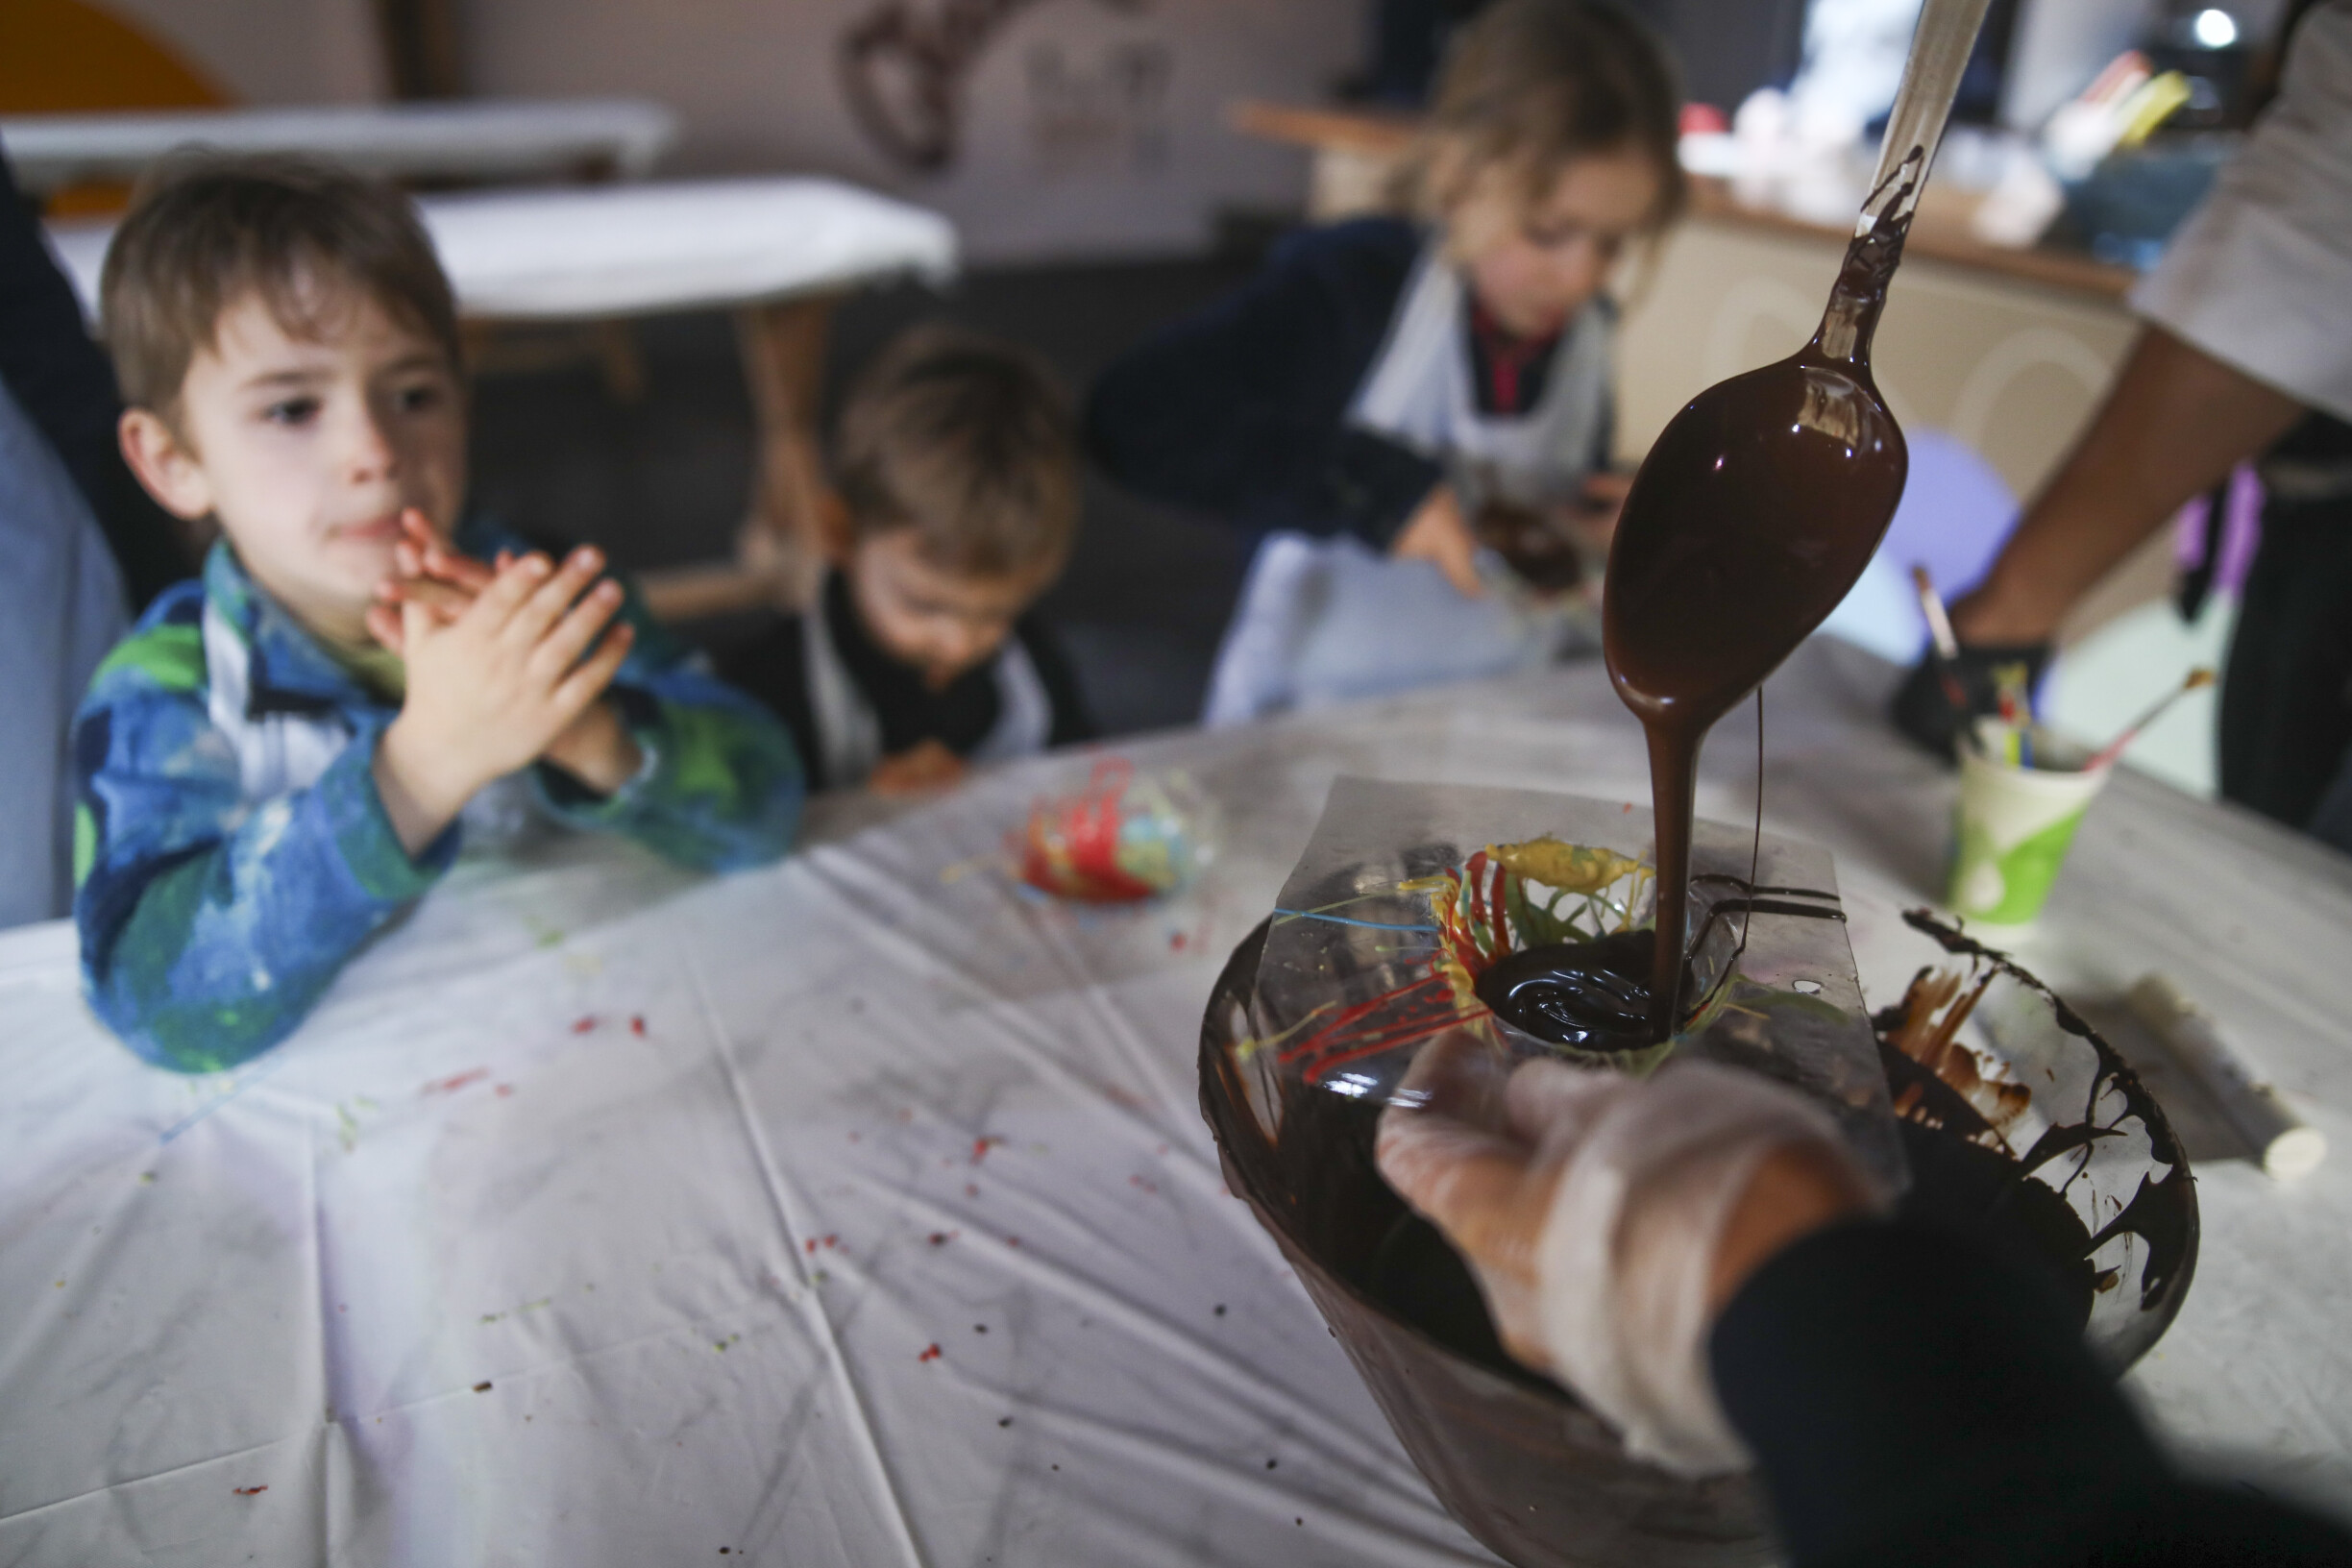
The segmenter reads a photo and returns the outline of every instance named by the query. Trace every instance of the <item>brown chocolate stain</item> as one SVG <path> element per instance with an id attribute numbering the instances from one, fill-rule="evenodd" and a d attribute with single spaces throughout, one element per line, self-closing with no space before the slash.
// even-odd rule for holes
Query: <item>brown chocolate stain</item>
<path id="1" fill-rule="evenodd" d="M 2060 1028 L 2093 1046 L 2098 1061 L 2078 1121 L 2064 1126 L 2052 1115 L 2052 1126 L 2020 1161 L 2020 1177 L 2104 1137 L 2118 1136 L 2121 1121 L 2137 1120 L 2144 1130 L 2152 1159 L 2167 1168 L 2162 1180 L 2151 1182 L 2144 1175 L 2135 1195 L 2083 1248 L 2085 1258 L 2114 1237 L 2132 1234 L 2145 1245 L 2149 1257 L 2142 1272 L 2141 1305 L 2144 1311 L 2174 1311 L 2193 1275 L 2200 1226 L 2193 1175 L 2185 1153 L 2155 1100 L 2119 1054 L 2057 994 L 2000 953 L 1943 924 L 1923 908 L 1905 912 L 1905 923 L 1936 940 L 1946 950 L 2004 974 L 2046 1000 Z M 2097 1117 L 2097 1105 L 2110 1089 L 2122 1099 L 2123 1110 L 2104 1122 Z M 2074 1176 L 2056 1188 L 2062 1195 Z"/>
<path id="2" fill-rule="evenodd" d="M 2032 1103 L 2028 1086 L 1987 1078 L 1984 1060 L 1956 1037 L 1996 975 L 1988 969 L 1971 986 L 1956 972 L 1922 968 L 1914 978 L 1902 1001 L 1874 1018 L 1883 1050 L 1892 1045 L 1913 1066 L 1888 1065 L 1891 1088 L 1900 1081 L 1895 1096 L 1896 1114 L 1959 1132 L 1970 1139 L 1989 1139 L 2005 1153 L 2013 1153 L 2006 1137 Z M 1950 1090 L 1972 1114 L 1957 1117 L 1948 1098 L 1928 1093 L 1931 1081 Z"/>

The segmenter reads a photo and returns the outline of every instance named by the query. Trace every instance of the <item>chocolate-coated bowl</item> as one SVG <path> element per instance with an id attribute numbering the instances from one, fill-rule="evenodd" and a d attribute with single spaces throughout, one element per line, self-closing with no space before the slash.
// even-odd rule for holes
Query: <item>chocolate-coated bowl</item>
<path id="1" fill-rule="evenodd" d="M 1262 924 L 1233 954 L 1215 987 L 1202 1026 L 1201 1100 L 1229 1185 L 1273 1236 L 1439 1501 L 1480 1541 L 1517 1568 L 1712 1568 L 1767 1562 L 1776 1556 L 1761 1498 L 1746 1475 L 1690 1481 L 1629 1458 L 1613 1432 L 1556 1385 L 1516 1365 L 1502 1351 L 1466 1267 L 1434 1231 L 1410 1213 L 1376 1172 L 1371 1154 L 1379 1108 L 1287 1078 L 1277 1084 L 1242 1070 L 1234 1044 L 1265 1036 L 1254 1017 L 1253 987 L 1267 928 Z M 1916 1181 L 1905 1207 L 1934 1220 L 1983 1227 L 2060 1279 L 2082 1301 L 2088 1339 L 2118 1371 L 2154 1341 L 2176 1311 L 2193 1271 L 2197 1234 L 2193 1188 L 2168 1125 L 2116 1055 L 2046 991 L 1997 957 L 1949 947 L 2004 1011 L 2000 1060 L 2031 1065 L 2035 1081 L 2081 1092 L 2082 1120 L 2019 1112 L 2020 1091 L 1990 1060 L 1948 1038 L 1941 1060 L 1924 1066 L 1886 1046 Z M 2036 1137 L 2021 1156 L 1972 1105 L 1979 1103 Z M 2136 1208 L 2142 1223 L 2116 1229 L 2116 1219 Z"/>

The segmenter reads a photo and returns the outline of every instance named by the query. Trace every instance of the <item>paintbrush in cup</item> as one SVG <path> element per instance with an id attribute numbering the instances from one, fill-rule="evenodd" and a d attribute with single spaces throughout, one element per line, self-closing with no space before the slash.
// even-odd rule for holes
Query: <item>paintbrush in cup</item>
<path id="1" fill-rule="evenodd" d="M 2190 672 L 2180 686 L 2158 700 L 2104 747 L 2091 757 L 2084 766 L 2084 772 L 2094 771 L 2108 766 L 2149 725 L 2168 709 L 2171 704 L 2187 694 L 2213 684 L 2217 678 L 2213 670 L 2200 667 Z"/>
<path id="2" fill-rule="evenodd" d="M 1966 692 L 1956 674 L 1959 649 L 1945 604 L 1933 585 L 1925 565 L 1916 563 L 1910 572 L 1928 628 L 1941 684 L 1947 699 L 1958 711 L 1965 714 L 1969 706 Z"/>

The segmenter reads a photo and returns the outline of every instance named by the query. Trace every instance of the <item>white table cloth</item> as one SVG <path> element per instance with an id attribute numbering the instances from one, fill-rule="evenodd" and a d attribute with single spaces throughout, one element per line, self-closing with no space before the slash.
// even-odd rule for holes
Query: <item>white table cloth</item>
<path id="1" fill-rule="evenodd" d="M 137 1064 L 82 1008 L 65 926 L 27 927 L 0 947 L 0 1560 L 22 1564 L 132 1562 L 1011 1564 L 1431 1564 L 1490 1561 L 1433 1504 L 1270 1241 L 1222 1185 L 1194 1100 L 1197 1020 L 1218 962 L 1272 902 L 1337 772 L 1539 787 L 1646 800 L 1640 738 L 1596 666 L 1213 734 L 1177 734 L 1124 748 L 1143 766 L 1187 769 L 1227 813 L 1225 850 L 1198 888 L 1161 907 L 1085 912 L 1023 894 L 991 865 L 1036 793 L 1084 777 L 1084 758 L 1025 763 L 894 820 L 870 802 L 831 802 L 809 847 L 772 870 L 699 881 L 611 842 L 566 839 L 517 864 L 470 862 L 351 969 L 294 1040 L 236 1074 L 187 1080 Z M 2305 841 L 2125 773 L 2093 808 L 2030 963 L 2077 993 L 2113 993 L 2149 968 L 2173 973 L 2341 1150 L 2352 1150 L 2352 1035 L 2340 999 L 2352 919 L 2352 863 Z M 2191 1458 L 2352 1512 L 2352 1365 L 2340 1305 L 2352 1269 L 2352 1160 L 2286 1188 L 2238 1162 L 2200 1167 L 2204 1252 L 2182 1316 L 2129 1386 Z M 1832 847 L 1873 1003 L 1899 992 L 1918 957 L 1896 913 L 1933 892 L 1950 780 L 1877 725 L 1891 668 L 1832 644 L 1803 649 L 1771 687 L 1768 825 Z M 1747 813 L 1753 745 L 1742 715 L 1709 747 L 1700 809 L 1727 821 Z"/>
<path id="2" fill-rule="evenodd" d="M 457 102 L 0 116 L 0 137 L 21 188 L 37 195 L 85 182 L 129 182 L 173 150 L 194 143 L 240 153 L 310 153 L 386 178 L 508 180 L 558 177 L 601 164 L 625 179 L 644 179 L 680 137 L 679 117 L 663 104 L 640 99 L 475 100 Z"/>
<path id="3" fill-rule="evenodd" d="M 937 213 L 839 182 L 818 178 L 762 178 L 476 192 L 421 198 L 418 205 L 465 315 L 478 318 L 566 320 L 746 306 L 873 283 L 907 275 L 943 283 L 958 268 L 957 235 L 950 222 Z M 60 223 L 48 230 L 52 245 L 92 316 L 112 224 Z"/>

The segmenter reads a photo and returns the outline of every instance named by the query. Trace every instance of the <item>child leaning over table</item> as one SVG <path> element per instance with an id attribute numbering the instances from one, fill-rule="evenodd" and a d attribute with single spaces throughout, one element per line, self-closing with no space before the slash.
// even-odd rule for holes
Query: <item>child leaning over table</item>
<path id="1" fill-rule="evenodd" d="M 1080 505 L 1072 423 L 1049 375 L 1027 356 L 986 339 L 929 327 L 895 340 L 858 380 L 842 415 L 835 458 L 842 505 L 824 519 L 831 565 L 813 611 L 783 621 L 722 663 L 728 678 L 763 699 L 786 721 L 819 787 L 909 791 L 953 783 L 970 761 L 1001 760 L 1092 737 L 1069 665 L 1031 605 L 1059 576 L 1070 550 Z"/>
<path id="2" fill-rule="evenodd" d="M 222 528 L 201 577 L 166 590 L 95 674 L 74 726 L 76 916 L 86 992 L 99 1016 L 143 1057 L 183 1071 L 224 1068 L 293 1031 L 349 958 L 450 868 L 466 823 L 508 827 L 534 809 L 566 824 L 623 833 L 683 864 L 721 870 L 771 860 L 787 849 L 804 790 L 788 736 L 747 698 L 690 670 L 588 548 L 557 562 L 460 522 L 466 482 L 465 396 L 452 292 L 406 200 L 388 188 L 307 160 L 199 158 L 169 165 L 137 199 L 114 237 L 102 284 L 104 329 L 127 401 L 121 444 L 139 479 L 171 511 Z M 395 580 L 454 532 L 453 549 L 498 553 L 463 589 Z"/>
<path id="3" fill-rule="evenodd" d="M 1410 215 L 1358 218 L 1289 236 L 1252 282 L 1124 355 L 1095 383 L 1085 419 L 1090 452 L 1111 478 L 1143 495 L 1217 515 L 1262 539 L 1220 654 L 1206 716 L 1213 723 L 1545 663 L 1590 635 L 1566 589 L 1604 554 L 1629 480 L 1608 473 L 1615 307 L 1604 288 L 1624 246 L 1667 225 L 1682 204 L 1675 70 L 1646 28 L 1619 7 L 1595 0 L 1499 0 L 1458 32 L 1399 194 Z"/>

